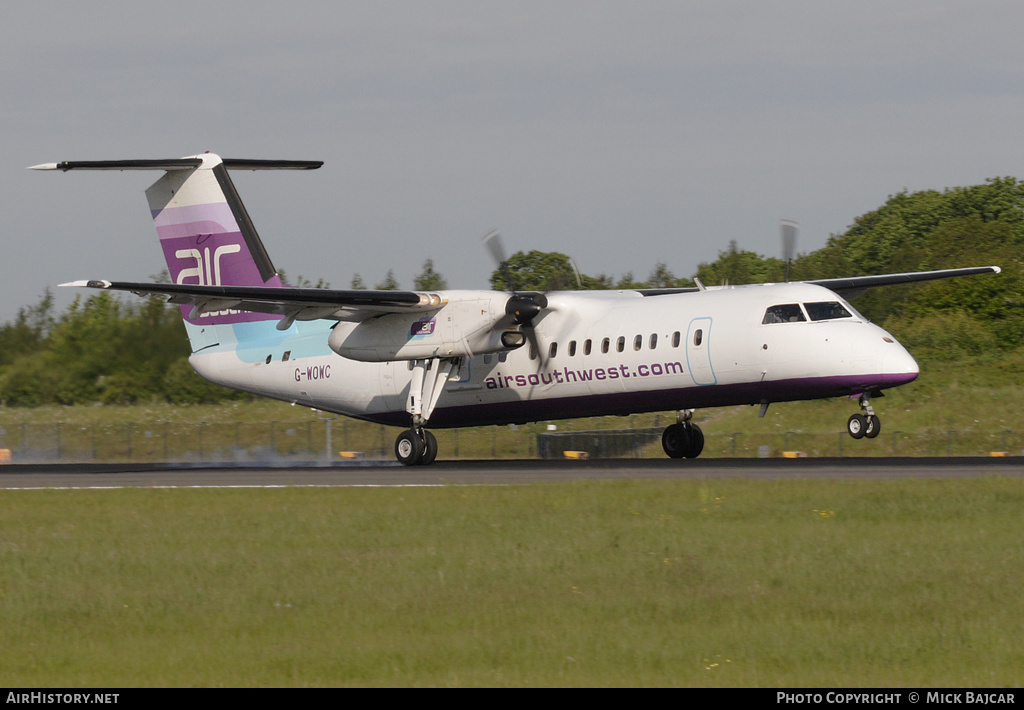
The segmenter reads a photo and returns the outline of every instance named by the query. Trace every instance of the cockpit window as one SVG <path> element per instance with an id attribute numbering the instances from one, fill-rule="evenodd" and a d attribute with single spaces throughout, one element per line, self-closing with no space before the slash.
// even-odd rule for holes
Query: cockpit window
<path id="1" fill-rule="evenodd" d="M 847 308 L 837 301 L 829 302 L 816 302 L 804 304 L 811 321 L 819 321 L 846 318 L 852 318 L 853 316 Z"/>
<path id="2" fill-rule="evenodd" d="M 802 322 L 807 321 L 799 304 L 784 304 L 769 307 L 766 311 L 762 323 L 767 324 L 791 322 Z"/>

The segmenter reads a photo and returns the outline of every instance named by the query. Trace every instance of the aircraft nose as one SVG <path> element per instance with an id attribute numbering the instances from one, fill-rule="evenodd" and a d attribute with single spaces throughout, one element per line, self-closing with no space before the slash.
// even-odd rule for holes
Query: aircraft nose
<path id="1" fill-rule="evenodd" d="M 882 360 L 882 370 L 885 375 L 893 378 L 893 385 L 904 384 L 910 382 L 917 378 L 920 370 L 918 364 L 906 349 L 897 342 L 892 341 L 885 353 Z M 890 336 L 887 340 L 892 340 Z"/>

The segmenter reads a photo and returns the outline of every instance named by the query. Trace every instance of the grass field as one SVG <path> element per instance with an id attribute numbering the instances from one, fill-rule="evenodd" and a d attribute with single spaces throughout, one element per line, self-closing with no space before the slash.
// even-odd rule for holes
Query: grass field
<path id="1" fill-rule="evenodd" d="M 498 487 L 343 489 L 22 490 L 0 491 L 0 686 L 314 686 L 323 685 L 526 686 L 1017 686 L 1024 678 L 1024 616 L 1019 588 L 1024 561 L 1024 483 L 1012 478 L 966 480 L 866 481 L 622 481 Z"/>

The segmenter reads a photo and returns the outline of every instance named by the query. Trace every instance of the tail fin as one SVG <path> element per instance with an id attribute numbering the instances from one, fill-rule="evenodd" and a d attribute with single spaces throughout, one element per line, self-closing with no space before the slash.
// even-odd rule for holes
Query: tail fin
<path id="1" fill-rule="evenodd" d="M 224 161 L 218 156 L 208 153 L 198 157 L 201 163 L 193 168 L 169 170 L 145 191 L 172 281 L 179 284 L 281 287 L 282 283 L 228 174 L 227 165 L 255 168 L 281 164 L 268 161 Z M 183 318 L 195 325 L 214 325 L 277 319 L 274 315 L 224 310 L 190 317 L 190 309 L 183 308 Z"/>
<path id="2" fill-rule="evenodd" d="M 317 161 L 291 161 L 223 159 L 211 152 L 202 155 L 179 159 L 155 160 L 81 161 L 39 165 L 34 169 L 55 170 L 165 170 L 165 174 L 145 191 L 172 282 L 182 284 L 281 287 L 281 280 L 228 174 L 228 169 L 315 169 L 323 164 Z M 195 313 L 191 306 L 183 306 L 182 311 L 193 346 L 197 345 L 198 327 L 281 319 L 279 315 L 246 312 L 229 309 L 219 311 Z"/>

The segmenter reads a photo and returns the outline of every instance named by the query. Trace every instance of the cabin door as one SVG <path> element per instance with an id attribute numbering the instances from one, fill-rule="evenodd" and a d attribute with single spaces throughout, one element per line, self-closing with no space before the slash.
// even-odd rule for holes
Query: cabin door
<path id="1" fill-rule="evenodd" d="M 712 324 L 712 319 L 708 317 L 693 319 L 690 323 L 686 340 L 688 368 L 695 385 L 710 385 L 715 384 L 717 380 L 712 365 L 710 351 L 710 332 Z"/>

